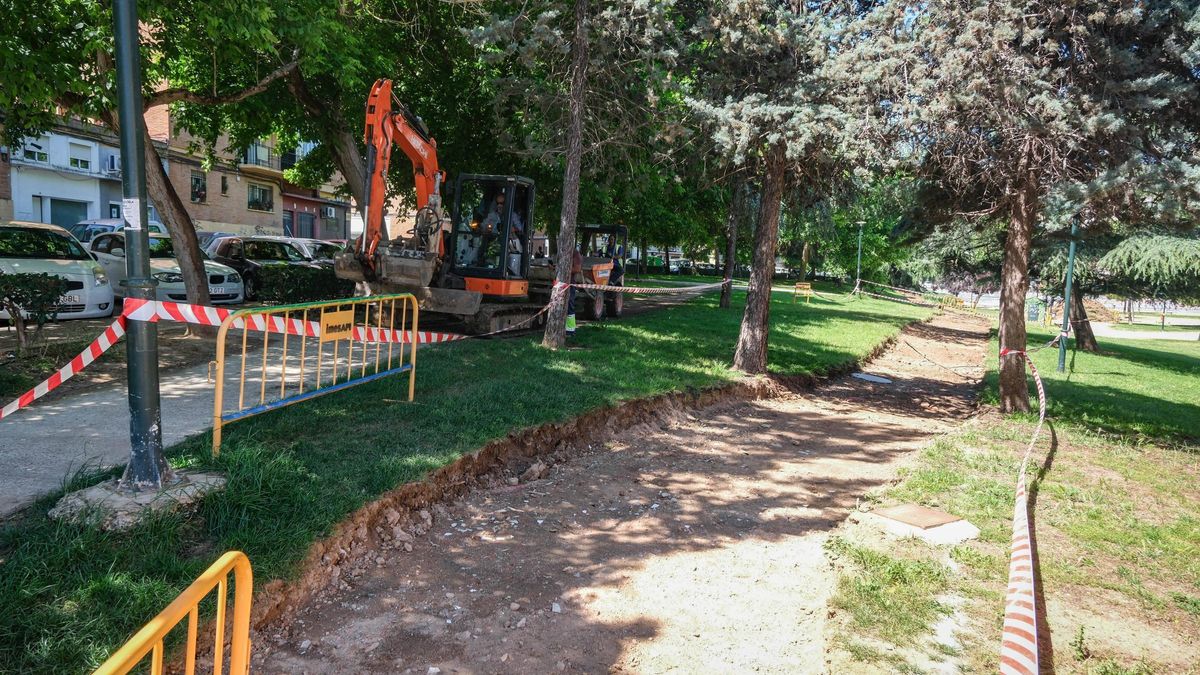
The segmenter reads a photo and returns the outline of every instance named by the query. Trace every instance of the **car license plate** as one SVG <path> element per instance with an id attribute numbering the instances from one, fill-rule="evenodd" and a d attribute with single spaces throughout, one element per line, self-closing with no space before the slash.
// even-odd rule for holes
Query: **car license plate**
<path id="1" fill-rule="evenodd" d="M 73 304 L 80 304 L 80 297 L 77 295 L 64 295 L 60 297 L 60 304 L 66 305 Z"/>
<path id="2" fill-rule="evenodd" d="M 210 295 L 225 294 L 226 292 L 225 287 L 215 286 L 210 286 L 209 291 Z"/>

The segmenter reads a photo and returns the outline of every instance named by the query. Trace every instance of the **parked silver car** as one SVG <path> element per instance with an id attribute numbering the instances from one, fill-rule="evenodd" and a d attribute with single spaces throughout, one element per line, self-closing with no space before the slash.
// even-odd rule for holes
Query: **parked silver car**
<path id="1" fill-rule="evenodd" d="M 153 277 L 156 282 L 156 299 L 161 301 L 186 302 L 187 298 L 183 275 L 174 253 L 171 239 L 164 235 L 150 234 L 150 262 Z M 91 251 L 113 280 L 114 292 L 119 296 L 125 296 L 122 282 L 126 279 L 125 240 L 123 231 L 98 235 L 90 244 Z M 204 265 L 209 286 L 210 301 L 214 304 L 240 304 L 244 298 L 244 285 L 241 276 L 232 268 L 210 260 L 205 260 Z"/>

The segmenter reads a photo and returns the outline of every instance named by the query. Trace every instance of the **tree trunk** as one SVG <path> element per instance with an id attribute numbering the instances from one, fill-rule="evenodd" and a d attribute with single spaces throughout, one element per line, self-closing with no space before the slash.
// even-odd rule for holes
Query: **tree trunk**
<path id="1" fill-rule="evenodd" d="M 805 241 L 802 246 L 801 263 L 798 280 L 803 282 L 806 278 L 809 270 L 809 266 L 812 254 L 812 248 L 809 242 Z"/>
<path id="2" fill-rule="evenodd" d="M 579 203 L 584 105 L 588 51 L 587 18 L 588 0 L 575 0 L 575 31 L 572 47 L 572 59 L 566 163 L 564 176 L 556 277 L 560 284 L 570 283 L 576 234 L 575 229 Z M 562 348 L 565 344 L 566 317 L 568 313 L 566 303 L 567 293 L 553 294 L 542 345 L 554 349 Z"/>
<path id="3" fill-rule="evenodd" d="M 770 149 L 766 158 L 758 221 L 754 238 L 754 254 L 745 308 L 732 367 L 750 374 L 761 374 L 767 371 L 769 316 L 771 292 L 779 234 L 779 221 L 781 201 L 787 171 L 785 146 L 779 143 Z"/>
<path id="4" fill-rule="evenodd" d="M 146 177 L 148 197 L 156 206 L 171 237 L 174 254 L 183 276 L 188 304 L 209 305 L 210 300 L 207 276 L 193 221 L 168 176 L 148 131 L 144 131 Z"/>
<path id="5" fill-rule="evenodd" d="M 723 276 L 725 284 L 722 288 L 719 304 L 719 308 L 729 308 L 731 304 L 732 284 L 736 263 L 736 244 L 738 225 L 742 208 L 743 191 L 741 180 L 736 180 L 733 185 L 729 211 L 726 226 L 726 245 Z"/>
<path id="6" fill-rule="evenodd" d="M 310 118 L 317 122 L 321 142 L 330 150 L 335 166 L 345 180 L 348 189 L 360 211 L 366 208 L 366 180 L 364 161 L 356 138 L 349 130 L 351 126 L 345 123 L 337 109 L 318 99 L 310 90 L 299 68 L 295 68 L 287 76 L 288 89 Z"/>
<path id="7" fill-rule="evenodd" d="M 15 329 L 18 345 L 18 355 L 23 356 L 27 355 L 29 349 L 30 343 L 29 337 L 26 332 L 27 328 L 26 324 L 26 320 L 19 307 L 14 304 L 8 309 L 10 316 L 10 321 Z"/>
<path id="8" fill-rule="evenodd" d="M 638 268 L 638 278 L 640 278 L 647 273 L 648 265 L 648 244 L 647 240 L 644 236 L 640 241 Z"/>
<path id="9" fill-rule="evenodd" d="M 1033 227 L 1037 211 L 1036 183 L 1031 175 L 1025 178 L 1013 209 L 1005 246 L 1002 268 L 999 327 L 1000 348 L 1021 351 L 1026 350 L 1027 342 L 1025 300 L 1029 284 L 1028 269 Z M 1025 361 L 1019 353 L 1000 357 L 1000 409 L 1005 413 L 1030 411 Z"/>
<path id="10" fill-rule="evenodd" d="M 663 258 L 664 262 L 664 274 L 670 275 L 670 260 L 671 262 L 669 246 L 664 244 L 663 248 L 664 254 Z"/>
<path id="11" fill-rule="evenodd" d="M 1075 334 L 1076 348 L 1095 353 L 1099 351 L 1098 344 L 1087 316 L 1084 304 L 1083 294 L 1077 291 L 1073 296 L 1070 321 Z"/>

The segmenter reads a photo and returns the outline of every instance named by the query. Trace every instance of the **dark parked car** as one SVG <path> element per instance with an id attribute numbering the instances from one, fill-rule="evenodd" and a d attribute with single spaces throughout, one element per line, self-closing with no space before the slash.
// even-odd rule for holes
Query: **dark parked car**
<path id="1" fill-rule="evenodd" d="M 196 233 L 199 246 L 202 250 L 208 250 L 209 246 L 217 239 L 228 237 L 233 237 L 238 236 L 233 233 L 217 232 L 197 231 Z"/>
<path id="2" fill-rule="evenodd" d="M 257 299 L 262 282 L 259 272 L 266 265 L 296 265 L 312 267 L 316 266 L 298 246 L 283 237 L 261 236 L 247 236 L 245 237 L 227 237 L 216 239 L 209 244 L 208 254 L 213 260 L 233 268 L 239 272 L 244 280 L 244 286 L 247 299 Z"/>

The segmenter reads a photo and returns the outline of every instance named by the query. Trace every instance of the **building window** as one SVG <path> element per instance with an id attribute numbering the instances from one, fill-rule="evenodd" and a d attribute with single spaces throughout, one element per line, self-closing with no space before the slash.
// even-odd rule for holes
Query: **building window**
<path id="1" fill-rule="evenodd" d="M 229 188 L 228 177 L 227 175 L 222 174 L 220 178 L 220 188 L 222 196 L 228 196 L 229 192 Z"/>
<path id="2" fill-rule="evenodd" d="M 261 141 L 255 141 L 252 145 L 247 148 L 243 156 L 243 163 L 267 167 L 274 166 L 272 162 L 272 148 Z"/>
<path id="3" fill-rule="evenodd" d="M 48 153 L 39 146 L 35 145 L 27 146 L 23 149 L 23 158 L 26 160 L 42 163 L 48 163 Z"/>
<path id="4" fill-rule="evenodd" d="M 190 198 L 192 203 L 205 203 L 207 196 L 207 192 L 206 173 L 194 171 L 191 174 Z"/>
<path id="5" fill-rule="evenodd" d="M 250 183 L 247 190 L 248 198 L 248 209 L 253 210 L 270 212 L 273 211 L 273 189 L 269 186 L 264 186 Z"/>
<path id="6" fill-rule="evenodd" d="M 115 219 L 122 217 L 121 211 L 121 207 L 120 203 L 114 202 L 110 202 L 108 206 L 108 217 Z"/>
<path id="7" fill-rule="evenodd" d="M 84 171 L 90 171 L 91 167 L 91 148 L 85 145 L 70 143 L 69 148 L 70 153 L 69 164 L 70 167 Z"/>

